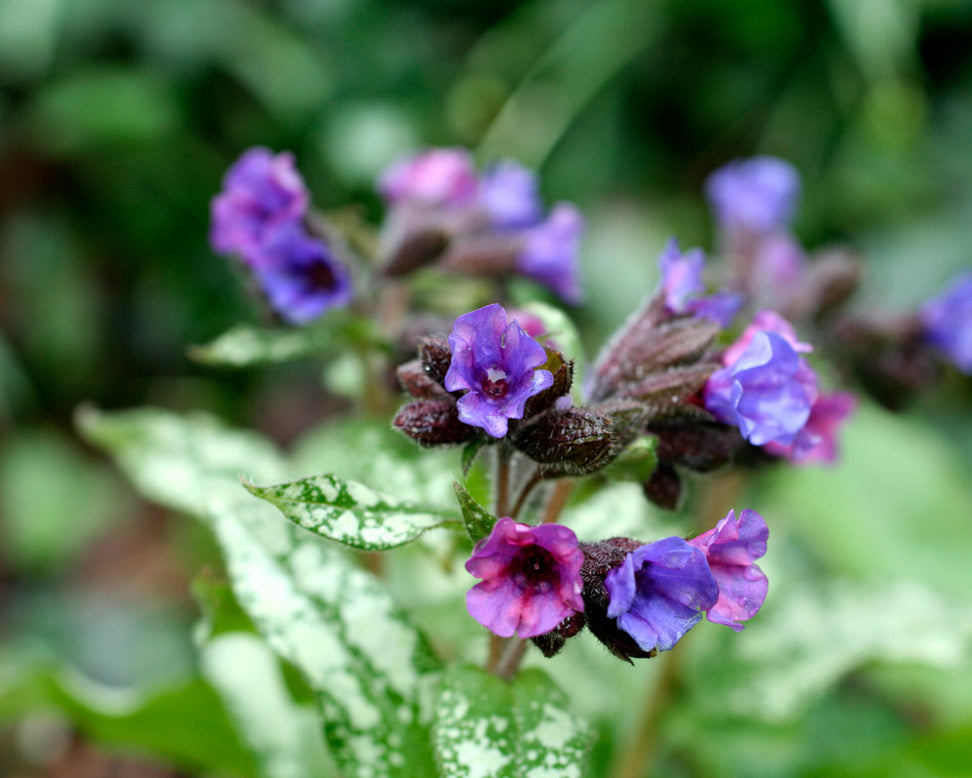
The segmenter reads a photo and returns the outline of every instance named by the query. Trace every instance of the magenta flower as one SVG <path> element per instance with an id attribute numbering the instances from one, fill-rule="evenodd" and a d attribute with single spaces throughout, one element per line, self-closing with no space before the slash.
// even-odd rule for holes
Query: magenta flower
<path id="1" fill-rule="evenodd" d="M 318 317 L 331 308 L 347 305 L 353 297 L 349 274 L 324 242 L 307 234 L 299 223 L 284 223 L 269 233 L 262 248 L 263 264 L 255 272 L 256 277 L 274 310 L 285 320 L 294 324 L 304 324 Z"/>
<path id="2" fill-rule="evenodd" d="M 491 436 L 497 438 L 505 436 L 508 430 L 508 419 L 522 419 L 527 400 L 552 385 L 554 379 L 550 371 L 537 369 L 547 361 L 547 354 L 540 344 L 524 332 L 516 321 L 508 321 L 506 311 L 499 304 L 492 304 L 456 318 L 449 340 L 452 359 L 444 380 L 445 388 L 451 392 L 467 390 L 457 403 L 460 420 L 467 424 L 483 428 Z"/>
<path id="3" fill-rule="evenodd" d="M 412 201 L 428 206 L 443 206 L 447 207 L 464 206 L 473 202 L 477 194 L 478 180 L 471 153 L 461 148 L 432 148 L 416 155 L 395 162 L 381 175 L 378 186 L 381 195 L 390 203 Z"/>
<path id="4" fill-rule="evenodd" d="M 926 302 L 919 313 L 928 341 L 943 352 L 963 373 L 972 374 L 972 271 L 966 271 L 955 278 L 944 291 Z"/>
<path id="5" fill-rule="evenodd" d="M 582 298 L 579 276 L 578 260 L 580 240 L 584 230 L 584 219 L 574 205 L 566 203 L 557 203 L 543 222 L 523 231 L 523 246 L 516 263 L 520 272 L 546 286 L 568 303 L 577 304 Z"/>
<path id="6" fill-rule="evenodd" d="M 735 362 L 711 375 L 704 389 L 704 406 L 721 422 L 738 426 L 744 438 L 754 445 L 763 445 L 772 441 L 787 445 L 791 444 L 807 422 L 812 407 L 817 398 L 816 376 L 785 337 L 775 332 L 761 330 L 753 334 L 748 345 Z"/>
<path id="7" fill-rule="evenodd" d="M 584 558 L 574 532 L 566 527 L 554 524 L 532 527 L 509 518 L 499 518 L 487 538 L 479 541 L 465 567 L 475 577 L 483 579 L 466 594 L 467 609 L 473 618 L 499 636 L 510 637 L 515 634 L 522 638 L 535 637 L 551 631 L 567 617 L 584 609 L 580 571 Z"/>
<path id="8" fill-rule="evenodd" d="M 285 152 L 275 155 L 267 148 L 255 147 L 246 151 L 229 169 L 224 177 L 222 191 L 211 201 L 211 224 L 209 238 L 213 251 L 222 254 L 237 254 L 252 267 L 258 268 L 265 264 L 264 245 L 268 232 L 282 223 L 301 222 L 309 204 L 309 196 L 303 180 L 295 168 L 293 154 Z"/>
<path id="9" fill-rule="evenodd" d="M 835 461 L 838 452 L 837 445 L 837 435 L 840 427 L 855 409 L 857 404 L 855 396 L 847 392 L 838 392 L 832 394 L 819 396 L 812 406 L 809 417 L 803 429 L 798 432 L 791 444 L 783 445 L 777 442 L 766 443 L 765 449 L 771 454 L 782 457 L 799 464 L 814 463 L 831 463 Z"/>
<path id="10" fill-rule="evenodd" d="M 609 571 L 603 580 L 610 599 L 606 616 L 615 619 L 619 628 L 630 635 L 643 651 L 671 649 L 684 634 L 701 620 L 702 613 L 713 607 L 719 597 L 719 588 L 702 551 L 691 546 L 682 538 L 670 537 L 637 548 L 626 556 L 623 563 Z"/>
<path id="11" fill-rule="evenodd" d="M 706 610 L 708 621 L 729 626 L 737 632 L 744 628 L 739 622 L 752 618 L 760 609 L 765 599 L 768 585 L 766 577 L 754 562 L 766 553 L 768 531 L 765 521 L 756 511 L 745 509 L 736 520 L 733 509 L 712 529 L 688 541 L 690 545 L 702 551 L 718 587 L 718 600 Z"/>
<path id="12" fill-rule="evenodd" d="M 781 159 L 767 156 L 759 156 L 747 159 L 733 161 L 712 173 L 706 183 L 706 192 L 718 222 L 726 230 L 744 230 L 757 234 L 767 234 L 789 225 L 795 211 L 800 192 L 799 174 L 791 164 Z"/>
<path id="13" fill-rule="evenodd" d="M 479 203 L 488 213 L 493 226 L 503 229 L 520 229 L 534 226 L 541 220 L 543 209 L 538 190 L 538 180 L 533 172 L 513 160 L 503 160 L 488 168 L 481 177 L 478 196 Z"/>

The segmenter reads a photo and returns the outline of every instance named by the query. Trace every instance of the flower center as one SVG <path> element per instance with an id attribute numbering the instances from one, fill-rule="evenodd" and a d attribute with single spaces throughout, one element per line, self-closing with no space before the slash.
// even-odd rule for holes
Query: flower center
<path id="1" fill-rule="evenodd" d="M 553 588 L 556 576 L 555 561 L 549 551 L 538 546 L 532 545 L 523 549 L 511 562 L 510 569 L 511 576 L 515 584 L 522 590 L 530 590 L 544 592 Z"/>
<path id="2" fill-rule="evenodd" d="M 337 285 L 337 279 L 332 269 L 328 263 L 324 262 L 314 262 L 307 270 L 307 280 L 311 288 L 315 291 L 333 291 Z"/>
<path id="3" fill-rule="evenodd" d="M 489 367 L 486 372 L 486 377 L 482 384 L 482 390 L 484 394 L 494 398 L 504 397 L 508 390 L 509 385 L 507 379 L 507 373 L 503 370 L 496 367 Z"/>

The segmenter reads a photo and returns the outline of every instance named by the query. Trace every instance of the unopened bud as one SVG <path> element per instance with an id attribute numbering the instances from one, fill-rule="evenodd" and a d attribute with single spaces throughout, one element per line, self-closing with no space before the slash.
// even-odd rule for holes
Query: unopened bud
<path id="1" fill-rule="evenodd" d="M 432 379 L 427 373 L 421 361 L 416 359 L 401 365 L 395 371 L 400 384 L 411 396 L 420 399 L 444 399 L 449 395 L 441 385 Z"/>
<path id="2" fill-rule="evenodd" d="M 458 411 L 454 401 L 449 398 L 441 400 L 418 400 L 404 406 L 394 419 L 393 426 L 421 445 L 427 447 L 463 443 L 475 437 L 476 429 L 461 422 L 458 417 Z"/>
<path id="3" fill-rule="evenodd" d="M 530 458 L 544 466 L 543 470 L 549 476 L 589 474 L 603 467 L 610 459 L 613 438 L 611 420 L 604 415 L 583 409 L 571 408 L 563 411 L 553 411 L 539 416 L 521 428 L 514 439 L 514 445 Z"/>
<path id="4" fill-rule="evenodd" d="M 433 381 L 444 386 L 444 381 L 452 360 L 452 355 L 448 343 L 445 339 L 429 337 L 422 340 L 419 347 L 419 354 L 421 362 L 426 373 Z"/>

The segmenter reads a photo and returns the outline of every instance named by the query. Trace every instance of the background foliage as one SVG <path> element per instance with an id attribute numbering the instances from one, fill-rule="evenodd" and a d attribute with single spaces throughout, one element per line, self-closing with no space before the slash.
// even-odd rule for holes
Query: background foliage
<path id="1" fill-rule="evenodd" d="M 914 306 L 972 257 L 972 6 L 960 0 L 739 0 L 544 0 L 495 2 L 358 0 L 0 0 L 0 775 L 72 775 L 84 765 L 120 765 L 132 775 L 299 775 L 331 770 L 298 656 L 282 663 L 257 639 L 226 586 L 223 559 L 207 526 L 184 519 L 196 506 L 149 491 L 146 503 L 90 443 L 98 434 L 79 435 L 73 421 L 79 402 L 110 410 L 144 404 L 217 414 L 234 426 L 255 428 L 288 452 L 285 462 L 266 441 L 248 440 L 229 471 L 285 480 L 331 469 L 338 449 L 345 477 L 394 484 L 396 453 L 375 464 L 374 450 L 410 451 L 381 420 L 357 430 L 328 423 L 346 404 L 333 370 L 324 389 L 318 363 L 224 372 L 187 359 L 187 345 L 208 342 L 240 320 L 258 322 L 262 314 L 230 267 L 207 247 L 208 204 L 227 165 L 250 144 L 294 150 L 319 208 L 334 210 L 358 202 L 369 219 L 381 215 L 371 186 L 375 173 L 396 156 L 426 144 L 464 144 L 540 168 L 546 198 L 576 201 L 590 218 L 584 257 L 588 302 L 574 314 L 591 350 L 655 284 L 655 258 L 668 234 L 708 247 L 712 232 L 700 190 L 707 172 L 735 156 L 769 152 L 793 161 L 805 179 L 797 232 L 810 248 L 839 240 L 860 249 L 868 265 L 864 303 L 894 310 Z M 750 485 L 745 500 L 769 519 L 774 539 L 764 567 L 772 583 L 767 607 L 732 646 L 711 629 L 680 647 L 685 673 L 658 728 L 656 775 L 962 775 L 972 769 L 964 744 L 972 732 L 972 580 L 966 560 L 972 544 L 972 416 L 951 410 L 972 399 L 969 381 L 955 377 L 940 393 L 898 417 L 865 405 L 848 431 L 838 469 L 777 472 Z M 595 728 L 594 764 L 613 765 L 639 726 L 640 703 L 664 677 L 655 662 L 620 668 L 589 642 L 543 665 Z M 395 552 L 386 571 L 401 604 L 414 608 L 440 656 L 480 660 L 481 634 L 462 611 L 462 575 L 412 584 L 430 549 Z M 666 531 L 666 519 L 645 509 L 636 488 L 575 505 L 577 532 L 601 533 L 605 515 L 634 535 Z M 430 460 L 419 498 L 448 505 L 459 454 Z M 246 667 L 261 694 L 259 707 L 235 684 L 234 666 Z"/>

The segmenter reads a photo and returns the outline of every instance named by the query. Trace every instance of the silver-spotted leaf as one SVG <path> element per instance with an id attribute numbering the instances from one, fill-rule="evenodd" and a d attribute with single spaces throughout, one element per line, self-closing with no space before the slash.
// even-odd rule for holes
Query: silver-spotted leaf
<path id="1" fill-rule="evenodd" d="M 250 492 L 278 508 L 288 519 L 320 536 L 363 550 L 379 551 L 397 547 L 414 540 L 427 530 L 448 523 L 459 524 L 455 510 L 426 507 L 381 493 L 357 482 L 343 480 L 332 474 L 324 474 L 273 486 L 259 486 L 243 482 Z"/>
<path id="2" fill-rule="evenodd" d="M 583 778 L 591 739 L 591 730 L 585 722 L 568 712 L 566 696 L 541 670 L 527 670 L 508 682 L 475 667 L 459 666 L 446 672 L 435 706 L 433 737 L 437 758 L 444 774 L 452 778 Z"/>

